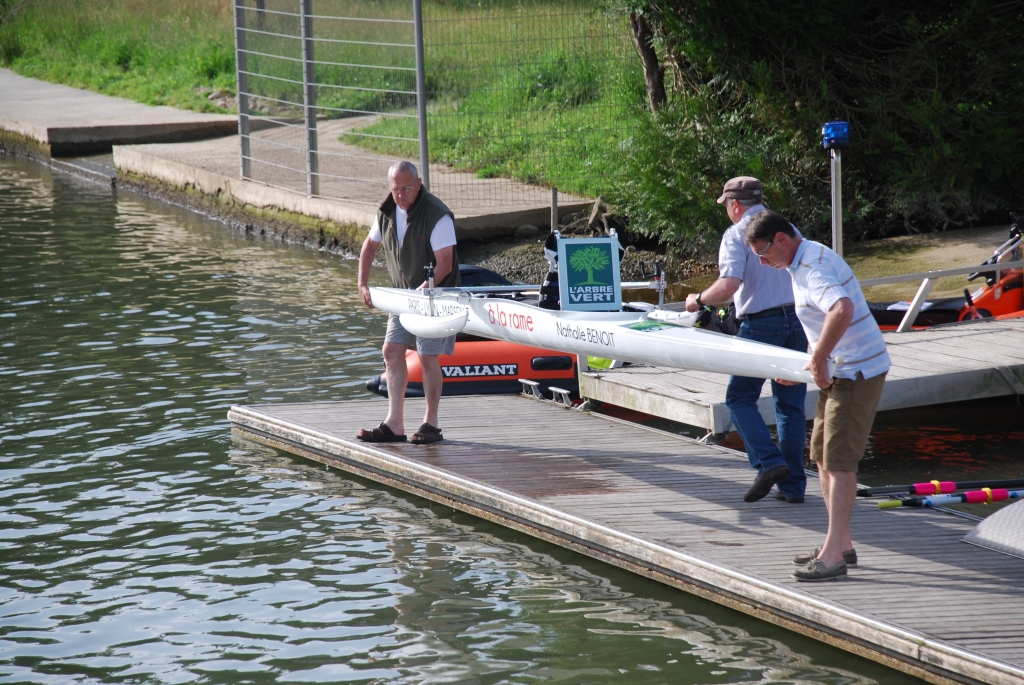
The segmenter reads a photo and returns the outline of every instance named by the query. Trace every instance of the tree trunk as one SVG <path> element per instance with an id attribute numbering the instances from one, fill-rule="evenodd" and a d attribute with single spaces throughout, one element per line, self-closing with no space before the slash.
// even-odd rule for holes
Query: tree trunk
<path id="1" fill-rule="evenodd" d="M 653 43 L 654 34 L 643 15 L 633 12 L 629 17 L 635 45 L 640 57 L 644 70 L 644 77 L 651 113 L 657 113 L 666 100 L 666 94 L 664 82 L 664 66 L 660 65 Z"/>

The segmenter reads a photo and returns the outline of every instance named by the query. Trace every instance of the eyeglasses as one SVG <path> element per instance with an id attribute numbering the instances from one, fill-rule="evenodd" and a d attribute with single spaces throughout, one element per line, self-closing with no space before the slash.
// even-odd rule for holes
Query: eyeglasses
<path id="1" fill-rule="evenodd" d="M 768 242 L 764 248 L 761 252 L 755 252 L 756 256 L 760 259 L 764 259 L 767 251 L 773 243 L 773 239 L 768 241 Z"/>
<path id="2" fill-rule="evenodd" d="M 390 192 L 395 193 L 401 192 L 407 194 L 412 192 L 417 186 L 411 185 L 407 186 L 397 187 L 390 187 Z"/>

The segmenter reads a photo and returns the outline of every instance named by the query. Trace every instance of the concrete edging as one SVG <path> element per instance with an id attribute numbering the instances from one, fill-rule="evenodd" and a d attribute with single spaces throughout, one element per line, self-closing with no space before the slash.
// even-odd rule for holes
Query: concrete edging
<path id="1" fill-rule="evenodd" d="M 262 209 L 277 209 L 344 224 L 354 224 L 368 229 L 376 216 L 376 207 L 368 205 L 363 208 L 347 206 L 333 201 L 309 197 L 246 180 L 232 178 L 148 154 L 138 147 L 113 146 L 114 163 L 119 173 L 131 174 L 161 182 L 175 188 L 192 187 L 204 194 L 215 197 L 225 195 L 240 204 Z"/>

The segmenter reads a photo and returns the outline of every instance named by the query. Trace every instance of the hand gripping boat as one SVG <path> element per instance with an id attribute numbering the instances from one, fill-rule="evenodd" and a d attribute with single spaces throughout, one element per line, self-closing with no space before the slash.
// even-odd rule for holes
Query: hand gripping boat
<path id="1" fill-rule="evenodd" d="M 482 296 L 460 288 L 435 289 L 433 297 L 428 291 L 374 287 L 369 289 L 374 307 L 398 315 L 403 326 L 410 332 L 423 337 L 444 337 L 460 331 L 487 338 L 576 354 L 616 359 L 621 361 L 737 375 L 813 383 L 813 376 L 805 368 L 811 355 L 691 327 L 691 318 L 662 310 L 647 312 L 574 312 L 543 309 L 507 299 Z M 834 371 L 835 361 L 829 360 L 829 372 Z"/>

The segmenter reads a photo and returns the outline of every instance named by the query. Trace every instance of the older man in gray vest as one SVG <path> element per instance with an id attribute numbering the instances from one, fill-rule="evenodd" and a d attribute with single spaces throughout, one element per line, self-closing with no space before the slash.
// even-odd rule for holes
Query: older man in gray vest
<path id="1" fill-rule="evenodd" d="M 720 277 L 705 290 L 687 297 L 687 311 L 696 311 L 705 304 L 718 305 L 734 299 L 737 317 L 742 323 L 737 337 L 806 352 L 807 339 L 794 310 L 794 298 L 788 273 L 762 265 L 746 245 L 745 228 L 752 219 L 764 211 L 761 181 L 752 177 L 738 177 L 729 180 L 717 202 L 723 204 L 733 225 L 723 234 L 719 256 Z M 769 493 L 774 485 L 778 487 L 776 498 L 791 503 L 803 503 L 806 483 L 803 461 L 806 429 L 805 402 L 806 384 L 786 385 L 771 381 L 779 444 L 774 443 L 757 406 L 764 380 L 759 378 L 732 376 L 727 387 L 726 401 L 734 424 L 744 443 L 750 464 L 759 472 L 743 500 L 750 503 L 759 500 Z"/>
<path id="2" fill-rule="evenodd" d="M 387 267 L 393 287 L 410 289 L 426 287 L 424 267 L 433 266 L 436 287 L 455 287 L 460 284 L 453 213 L 439 199 L 424 189 L 416 168 L 411 162 L 401 161 L 392 166 L 387 174 L 391 193 L 380 206 L 374 223 L 361 248 L 358 277 L 358 286 L 361 298 L 368 307 L 373 308 L 368 283 L 370 269 L 379 247 L 383 243 Z M 422 424 L 408 441 L 418 444 L 434 443 L 443 439 L 438 420 L 438 410 L 442 389 L 443 379 L 438 355 L 454 353 L 455 335 L 442 339 L 420 338 L 402 328 L 397 315 L 390 314 L 383 349 L 388 382 L 388 416 L 376 428 L 359 430 L 358 439 L 368 442 L 398 442 L 407 440 L 404 424 L 404 400 L 408 380 L 407 351 L 416 349 L 422 369 L 426 410 Z"/>

